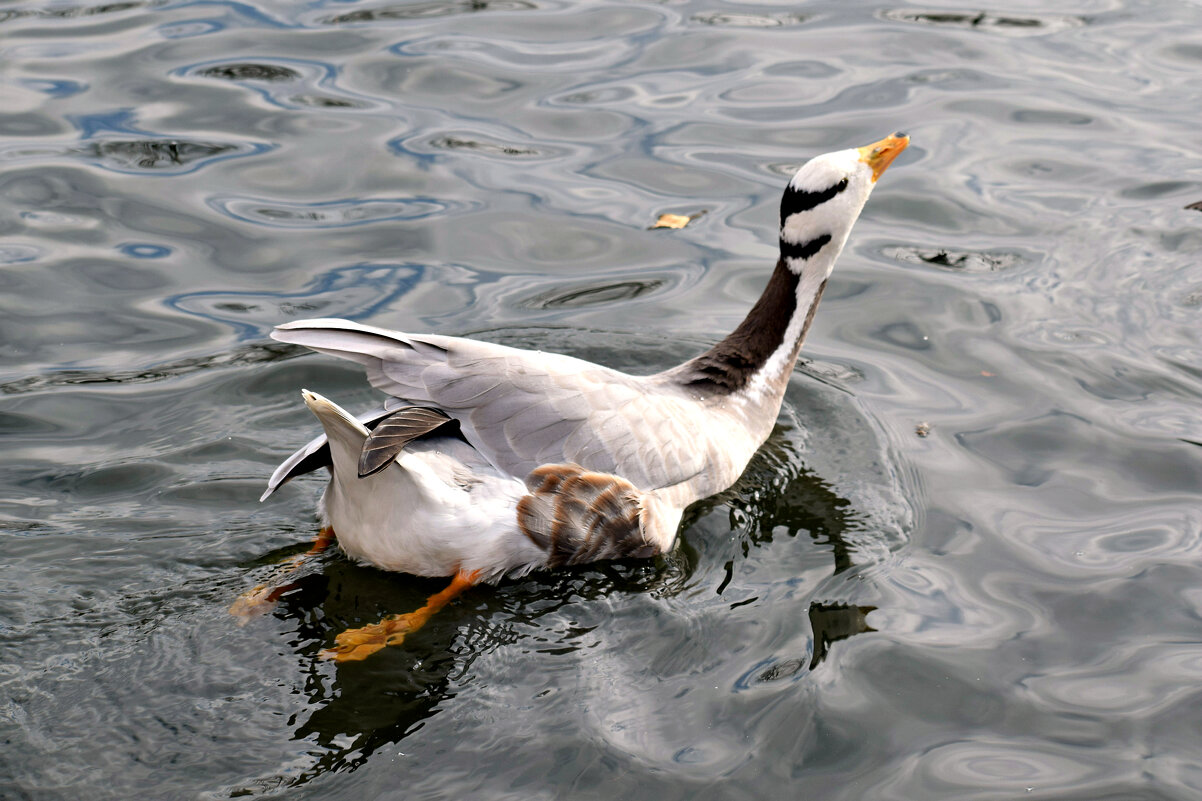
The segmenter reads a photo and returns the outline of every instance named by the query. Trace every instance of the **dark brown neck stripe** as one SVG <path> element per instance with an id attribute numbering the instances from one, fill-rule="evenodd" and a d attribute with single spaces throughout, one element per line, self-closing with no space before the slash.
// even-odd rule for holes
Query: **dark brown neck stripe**
<path id="1" fill-rule="evenodd" d="M 780 242 L 781 258 L 808 259 L 815 255 L 819 250 L 831 241 L 831 235 L 825 234 L 801 244 L 788 243 L 782 238 Z"/>
<path id="2" fill-rule="evenodd" d="M 742 389 L 784 341 L 789 324 L 796 310 L 797 290 L 800 278 L 780 259 L 762 295 L 743 321 L 732 333 L 708 351 L 673 371 L 675 379 L 692 390 L 715 394 L 728 394 Z"/>
<path id="3" fill-rule="evenodd" d="M 813 192 L 797 189 L 790 184 L 782 195 L 780 210 L 780 218 L 782 227 L 790 215 L 810 210 L 828 201 L 846 189 L 848 182 L 846 178 L 838 183 L 824 190 Z"/>

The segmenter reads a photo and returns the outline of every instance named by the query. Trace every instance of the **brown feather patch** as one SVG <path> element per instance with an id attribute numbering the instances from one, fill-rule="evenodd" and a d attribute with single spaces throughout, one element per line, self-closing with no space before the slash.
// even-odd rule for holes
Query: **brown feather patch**
<path id="1" fill-rule="evenodd" d="M 640 502 L 642 495 L 631 483 L 616 475 L 587 471 L 575 464 L 542 465 L 532 472 L 526 482 L 530 492 L 518 502 L 517 517 L 520 528 L 533 543 L 547 551 L 547 566 L 552 567 L 579 564 L 607 559 L 654 556 L 658 551 L 656 544 L 645 541 L 640 524 Z"/>

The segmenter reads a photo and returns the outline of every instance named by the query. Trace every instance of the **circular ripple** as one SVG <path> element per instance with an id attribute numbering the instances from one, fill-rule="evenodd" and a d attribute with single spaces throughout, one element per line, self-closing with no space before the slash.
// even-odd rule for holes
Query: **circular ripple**
<path id="1" fill-rule="evenodd" d="M 42 255 L 42 251 L 38 248 L 29 245 L 11 244 L 0 244 L 0 264 L 14 264 L 30 262 L 36 260 Z"/>
<path id="2" fill-rule="evenodd" d="M 1001 792 L 1034 789 L 1045 791 L 1059 787 L 1072 787 L 1084 782 L 1097 772 L 1097 767 L 1055 753 L 1047 744 L 979 740 L 952 743 L 938 747 L 924 755 L 918 770 L 924 777 L 917 780 L 920 786 L 931 786 L 928 781 L 975 789 L 987 786 Z"/>
<path id="3" fill-rule="evenodd" d="M 136 258 L 148 259 L 161 258 L 168 255 L 173 252 L 173 248 L 146 243 L 126 243 L 118 246 L 118 250 L 124 254 Z"/>

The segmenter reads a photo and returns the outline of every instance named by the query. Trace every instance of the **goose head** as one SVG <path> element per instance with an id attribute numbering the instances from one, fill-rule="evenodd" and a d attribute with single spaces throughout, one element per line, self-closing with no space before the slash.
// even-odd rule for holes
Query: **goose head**
<path id="1" fill-rule="evenodd" d="M 877 179 L 909 143 L 909 136 L 899 132 L 867 146 L 824 154 L 811 159 L 796 172 L 782 196 L 780 212 L 780 241 L 781 257 L 788 269 L 797 275 L 823 281 L 829 276 L 852 228 L 867 200 Z"/>

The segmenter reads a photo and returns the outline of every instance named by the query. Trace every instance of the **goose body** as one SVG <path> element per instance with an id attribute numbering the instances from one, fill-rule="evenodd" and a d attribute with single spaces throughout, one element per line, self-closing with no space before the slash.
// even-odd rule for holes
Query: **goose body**
<path id="1" fill-rule="evenodd" d="M 781 200 L 780 256 L 763 295 L 737 329 L 707 352 L 670 370 L 649 376 L 635 376 L 568 356 L 432 334 L 408 334 L 339 319 L 301 320 L 276 327 L 272 338 L 363 364 L 372 385 L 390 395 L 383 408 L 357 419 L 331 401 L 304 390 L 304 400 L 325 431 L 282 464 L 271 477 L 265 497 L 294 476 L 325 465 L 333 473 L 319 510 L 348 556 L 382 568 L 426 576 L 457 575 L 484 581 L 541 568 L 619 557 L 648 557 L 672 549 L 683 509 L 734 484 L 773 427 L 795 362 L 834 264 L 876 180 L 909 140 L 897 133 L 870 146 L 817 156 L 797 171 Z"/>

